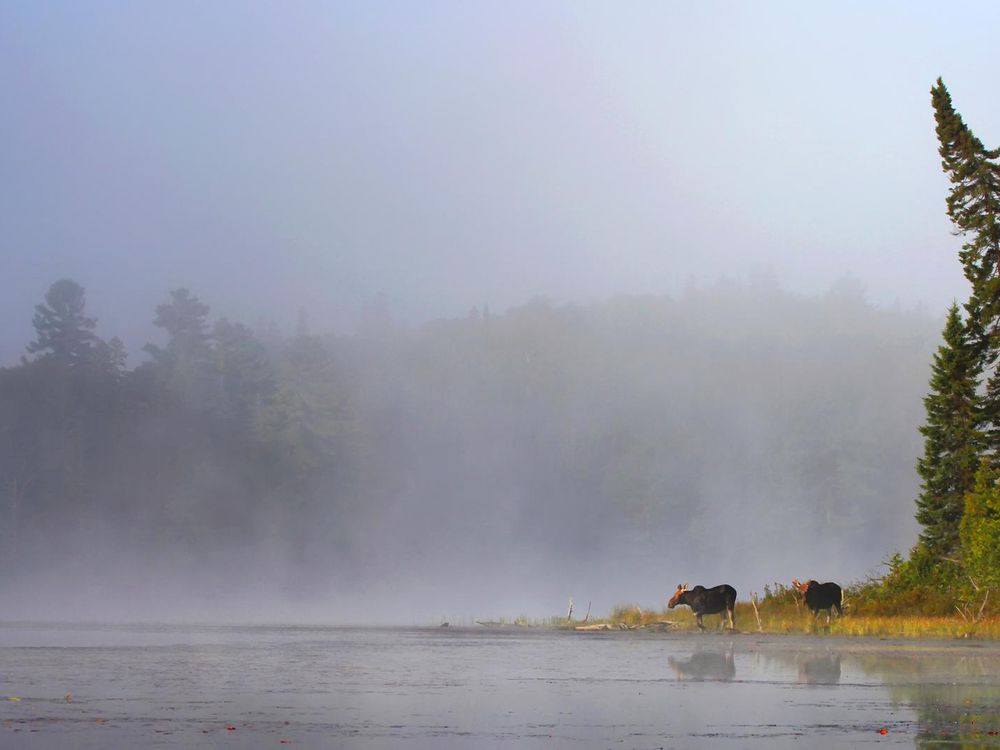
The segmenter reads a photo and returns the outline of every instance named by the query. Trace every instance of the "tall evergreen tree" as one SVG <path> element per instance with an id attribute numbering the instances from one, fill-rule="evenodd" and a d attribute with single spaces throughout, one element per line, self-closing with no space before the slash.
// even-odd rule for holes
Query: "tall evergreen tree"
<path id="1" fill-rule="evenodd" d="M 150 344 L 143 348 L 156 360 L 164 364 L 171 360 L 210 358 L 210 348 L 207 318 L 210 308 L 185 288 L 179 288 L 170 292 L 171 298 L 169 302 L 157 306 L 154 324 L 167 332 L 169 339 L 165 349 Z"/>
<path id="2" fill-rule="evenodd" d="M 931 391 L 924 399 L 927 416 L 925 424 L 919 428 L 925 439 L 925 453 L 917 463 L 917 470 L 923 481 L 917 504 L 916 518 L 924 527 L 919 538 L 931 553 L 951 555 L 959 548 L 959 528 L 964 506 L 964 495 L 974 487 L 982 440 L 978 392 L 979 360 L 962 320 L 957 303 L 953 303 L 949 311 L 943 333 L 943 342 L 934 357 L 930 383 Z"/>
<path id="3" fill-rule="evenodd" d="M 972 293 L 966 306 L 972 342 L 978 349 L 986 375 L 986 393 L 983 404 L 986 426 L 986 448 L 995 453 L 1000 449 L 1000 375 L 996 368 L 1000 353 L 1000 149 L 987 149 L 968 127 L 953 107 L 950 94 L 939 77 L 931 92 L 943 171 L 949 176 L 952 187 L 946 202 L 948 215 L 959 234 L 967 238 L 959 255 L 967 278 L 972 286 Z"/>
<path id="4" fill-rule="evenodd" d="M 154 324 L 166 331 L 169 337 L 165 348 L 148 343 L 144 348 L 152 357 L 158 373 L 165 383 L 176 392 L 183 395 L 199 408 L 211 408 L 217 400 L 218 381 L 215 364 L 215 357 L 209 332 L 207 318 L 210 308 L 185 288 L 171 290 L 171 301 L 157 306 Z"/>
<path id="5" fill-rule="evenodd" d="M 96 326 L 96 319 L 84 316 L 85 296 L 84 288 L 71 279 L 63 279 L 52 284 L 45 296 L 45 304 L 36 305 L 33 323 L 38 338 L 27 345 L 28 352 L 53 357 L 57 362 L 69 366 L 76 366 L 89 362 L 98 338 L 92 331 Z"/>

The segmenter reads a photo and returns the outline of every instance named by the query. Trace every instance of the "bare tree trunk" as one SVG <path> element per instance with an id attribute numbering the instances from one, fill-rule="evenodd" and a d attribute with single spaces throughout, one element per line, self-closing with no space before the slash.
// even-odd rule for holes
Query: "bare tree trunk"
<path id="1" fill-rule="evenodd" d="M 990 594 L 990 589 L 987 589 L 983 602 L 977 614 L 976 619 L 977 622 L 981 620 L 982 616 Z"/>
<path id="2" fill-rule="evenodd" d="M 757 599 L 757 592 L 751 592 L 751 601 L 754 611 L 758 626 L 758 632 L 762 632 L 762 626 L 759 614 Z"/>

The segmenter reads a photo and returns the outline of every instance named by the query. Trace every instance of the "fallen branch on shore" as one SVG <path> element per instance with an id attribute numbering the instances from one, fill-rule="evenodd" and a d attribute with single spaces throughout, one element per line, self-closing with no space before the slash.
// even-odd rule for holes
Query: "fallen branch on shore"
<path id="1" fill-rule="evenodd" d="M 629 630 L 646 629 L 664 631 L 670 629 L 676 625 L 675 621 L 663 620 L 660 620 L 652 622 L 629 625 L 622 623 L 613 624 L 607 623 L 601 623 L 575 626 L 573 630 L 582 631 L 598 631 Z"/>

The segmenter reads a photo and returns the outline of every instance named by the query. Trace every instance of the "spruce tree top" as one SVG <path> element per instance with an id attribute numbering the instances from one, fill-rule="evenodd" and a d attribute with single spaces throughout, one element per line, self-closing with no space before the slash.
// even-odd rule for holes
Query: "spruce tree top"
<path id="1" fill-rule="evenodd" d="M 973 286 L 973 297 L 997 312 L 996 306 L 988 304 L 998 296 L 997 276 L 1000 271 L 1000 162 L 1000 149 L 987 150 L 981 141 L 973 134 L 953 107 L 951 96 L 940 77 L 931 91 L 942 166 L 953 186 L 946 202 L 948 215 L 959 233 L 970 237 L 960 254 L 966 276 Z"/>
<path id="2" fill-rule="evenodd" d="M 85 296 L 84 288 L 71 279 L 61 279 L 50 286 L 45 296 L 45 304 L 36 305 L 32 322 L 38 338 L 27 345 L 28 352 L 51 356 L 57 361 L 68 366 L 75 366 L 88 361 L 97 338 L 93 331 L 96 326 L 96 319 L 84 316 Z"/>

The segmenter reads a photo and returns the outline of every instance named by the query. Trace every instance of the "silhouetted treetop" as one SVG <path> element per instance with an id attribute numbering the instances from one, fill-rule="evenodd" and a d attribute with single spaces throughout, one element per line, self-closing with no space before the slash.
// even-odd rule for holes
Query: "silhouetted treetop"
<path id="1" fill-rule="evenodd" d="M 88 361 L 98 338 L 92 331 L 96 326 L 96 319 L 84 316 L 85 292 L 82 286 L 70 279 L 62 279 L 52 284 L 45 296 L 45 304 L 36 305 L 33 323 L 37 338 L 26 346 L 29 353 L 52 356 L 57 361 L 68 366 L 76 366 Z"/>

